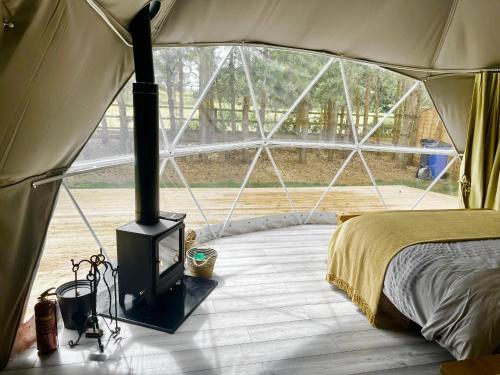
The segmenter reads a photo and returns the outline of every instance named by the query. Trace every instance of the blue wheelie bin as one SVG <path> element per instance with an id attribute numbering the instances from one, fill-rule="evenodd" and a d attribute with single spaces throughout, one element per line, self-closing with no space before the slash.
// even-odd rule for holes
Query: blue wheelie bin
<path id="1" fill-rule="evenodd" d="M 444 170 L 448 162 L 448 155 L 425 154 L 421 154 L 420 161 L 419 169 L 417 171 L 417 176 L 418 178 L 427 180 L 434 179 Z M 445 149 L 451 149 L 452 145 L 445 142 L 435 140 L 431 139 L 421 139 L 420 143 L 424 148 Z"/>

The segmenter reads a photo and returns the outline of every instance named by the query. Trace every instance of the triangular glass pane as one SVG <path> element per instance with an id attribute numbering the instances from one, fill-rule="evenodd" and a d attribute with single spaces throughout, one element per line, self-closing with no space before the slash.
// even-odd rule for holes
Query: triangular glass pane
<path id="1" fill-rule="evenodd" d="M 444 155 L 433 155 L 438 161 L 439 166 L 433 170 L 428 169 L 426 163 L 427 155 L 405 153 L 383 152 L 374 152 L 362 151 L 365 159 L 375 179 L 380 192 L 386 204 L 388 209 L 397 210 L 409 210 L 420 196 L 428 187 L 432 183 L 433 179 L 446 165 L 448 161 L 448 156 Z"/>
<path id="2" fill-rule="evenodd" d="M 329 57 L 321 55 L 303 52 L 289 51 L 264 47 L 243 47 L 247 61 L 259 111 L 263 124 L 265 133 L 269 133 L 282 116 L 291 106 L 327 62 Z"/>
<path id="3" fill-rule="evenodd" d="M 256 140 L 262 138 L 255 115 L 254 109 L 247 82 L 242 60 L 239 49 L 233 48 L 216 78 L 209 89 L 179 141 L 178 147 L 194 145 L 222 143 L 231 143 L 242 141 Z M 215 70 L 214 55 L 210 50 L 202 50 L 200 54 L 200 66 L 199 76 L 207 80 L 212 76 Z"/>
<path id="4" fill-rule="evenodd" d="M 348 114 L 340 67 L 338 61 L 333 63 L 315 85 L 273 135 L 271 139 L 310 142 L 354 143 L 351 124 Z"/>
<path id="5" fill-rule="evenodd" d="M 299 212 L 309 213 L 344 162 L 352 151 L 346 150 L 327 150 L 296 148 L 271 148 L 272 155 L 286 185 L 294 204 Z"/>
<path id="6" fill-rule="evenodd" d="M 267 153 L 263 150 L 248 181 L 248 182 L 239 199 L 230 220 L 235 220 L 253 218 L 277 214 L 293 212 L 293 208 L 289 202 L 287 196 L 282 187 Z"/>
<path id="7" fill-rule="evenodd" d="M 244 150 L 237 150 L 194 155 L 190 156 L 175 157 L 180 169 L 192 191 L 207 217 L 210 224 L 222 223 L 226 218 L 232 205 L 235 200 L 247 172 L 256 152 L 256 149 L 248 149 Z"/>
<path id="8" fill-rule="evenodd" d="M 132 77 L 115 99 L 106 112 L 98 126 L 84 147 L 75 161 L 74 165 L 83 164 L 91 161 L 114 158 L 122 156 L 132 155 L 134 148 L 133 125 L 132 85 L 132 83 L 135 79 Z"/>
<path id="9" fill-rule="evenodd" d="M 160 126 L 159 135 L 159 147 L 160 153 L 163 151 L 168 151 L 170 148 L 171 142 L 170 137 L 168 133 L 168 130 L 165 125 L 164 121 L 160 116 L 160 121 L 159 128 Z"/>
<path id="10" fill-rule="evenodd" d="M 213 70 L 222 62 L 230 48 L 226 46 L 220 47 L 203 47 L 159 48 L 154 51 L 154 58 L 156 81 L 159 85 L 160 137 L 159 142 L 161 151 L 166 149 L 166 139 L 171 143 L 191 111 L 196 100 L 205 87 L 210 77 L 200 76 L 200 62 L 206 54 L 211 56 L 213 65 L 208 68 Z M 133 75 L 108 109 L 101 122 L 75 161 L 75 165 L 91 162 L 102 159 L 107 159 L 126 156 L 132 156 L 134 147 L 133 125 L 132 84 L 136 81 Z"/>
<path id="11" fill-rule="evenodd" d="M 170 142 L 174 140 L 179 130 L 190 114 L 196 101 L 205 88 L 213 71 L 222 63 L 230 48 L 226 46 L 218 47 L 183 47 L 155 48 L 153 56 L 154 60 L 156 81 L 159 86 L 159 94 L 160 114 Z"/>
<path id="12" fill-rule="evenodd" d="M 415 209 L 454 209 L 459 208 L 459 186 L 458 182 L 460 173 L 460 162 L 457 158 L 454 163 L 450 167 L 440 180 L 431 188 L 415 207 Z M 451 156 L 448 160 L 451 160 Z"/>
<path id="13" fill-rule="evenodd" d="M 116 228 L 135 219 L 134 165 L 127 165 L 125 166 L 103 169 L 99 171 L 73 176 L 66 179 L 66 182 L 76 200 L 104 247 L 107 253 L 112 259 L 116 260 Z"/>
<path id="14" fill-rule="evenodd" d="M 82 259 L 87 259 L 92 255 L 99 253 L 99 248 L 81 218 L 63 187 L 61 187 L 55 209 L 51 219 L 44 245 L 44 249 L 31 291 L 26 310 L 26 317 L 33 315 L 33 307 L 41 293 L 52 287 L 56 287 L 74 279 L 74 275 L 72 271 L 71 259 L 78 261 Z M 81 277 L 86 276 L 82 273 Z"/>
<path id="15" fill-rule="evenodd" d="M 206 224 L 203 217 L 185 186 L 180 178 L 171 161 L 165 160 L 161 163 L 165 163 L 160 180 L 160 211 L 186 213 L 185 224 L 187 229 L 197 229 L 205 226 Z"/>
<path id="16" fill-rule="evenodd" d="M 381 126 L 366 140 L 365 144 L 372 145 L 403 147 L 418 148 L 425 147 L 453 149 L 451 141 L 437 112 L 434 107 L 430 98 L 423 84 L 419 84 L 417 88 L 403 101 L 393 113 L 389 115 Z M 407 82 L 408 78 L 397 80 L 398 94 L 401 92 L 405 93 L 413 83 Z"/>
<path id="17" fill-rule="evenodd" d="M 319 211 L 337 212 L 353 212 L 366 211 L 383 210 L 384 206 L 380 199 L 378 194 L 369 177 L 359 155 L 356 153 L 349 162 L 334 185 L 330 190 L 318 208 Z"/>
<path id="18" fill-rule="evenodd" d="M 350 61 L 343 61 L 349 93 L 352 105 L 352 109 L 353 121 L 357 130 L 358 139 L 362 140 L 370 131 L 397 102 L 411 86 L 416 81 L 407 77 L 381 68 L 375 65 L 358 63 Z M 384 123 L 372 138 L 380 143 L 385 143 L 386 139 L 394 121 L 394 115 L 391 115 Z"/>

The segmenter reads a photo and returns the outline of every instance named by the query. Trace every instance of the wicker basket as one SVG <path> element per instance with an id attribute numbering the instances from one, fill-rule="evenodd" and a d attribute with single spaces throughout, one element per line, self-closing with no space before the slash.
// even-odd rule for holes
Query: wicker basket
<path id="1" fill-rule="evenodd" d="M 196 233 L 194 230 L 190 229 L 188 230 L 187 231 L 185 237 L 185 251 L 186 251 L 193 247 L 196 242 Z"/>
<path id="2" fill-rule="evenodd" d="M 213 271 L 218 254 L 216 250 L 206 246 L 195 246 L 187 250 L 186 255 L 186 261 L 188 268 L 193 276 L 208 278 L 212 277 Z M 203 260 L 197 259 L 195 258 L 200 258 L 200 253 L 203 254 Z"/>

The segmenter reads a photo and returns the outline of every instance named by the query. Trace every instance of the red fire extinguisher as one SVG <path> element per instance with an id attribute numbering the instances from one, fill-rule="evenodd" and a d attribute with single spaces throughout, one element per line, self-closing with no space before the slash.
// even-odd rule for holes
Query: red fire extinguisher
<path id="1" fill-rule="evenodd" d="M 37 341 L 37 348 L 39 352 L 43 354 L 52 352 L 56 350 L 58 346 L 57 317 L 57 305 L 56 301 L 46 298 L 51 295 L 55 295 L 55 293 L 48 293 L 55 288 L 50 288 L 41 294 L 38 300 L 40 301 L 34 306 L 35 314 L 36 333 Z"/>

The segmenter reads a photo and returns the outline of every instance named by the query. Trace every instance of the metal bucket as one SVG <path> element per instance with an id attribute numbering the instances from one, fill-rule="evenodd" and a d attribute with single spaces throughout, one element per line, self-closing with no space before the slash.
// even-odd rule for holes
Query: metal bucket
<path id="1" fill-rule="evenodd" d="M 91 286 L 89 280 L 78 280 L 69 282 L 63 284 L 56 289 L 56 294 L 65 329 L 76 330 L 81 333 L 86 329 L 85 324 L 89 315 L 91 314 L 93 296 L 91 292 Z M 76 296 L 75 293 L 75 285 L 76 287 Z"/>

